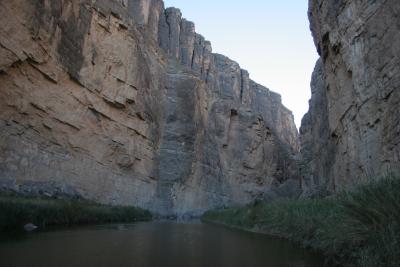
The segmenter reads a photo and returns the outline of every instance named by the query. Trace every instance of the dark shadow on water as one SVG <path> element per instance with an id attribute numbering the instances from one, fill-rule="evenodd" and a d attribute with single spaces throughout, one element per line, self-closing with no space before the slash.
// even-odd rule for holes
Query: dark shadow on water
<path id="1" fill-rule="evenodd" d="M 323 265 L 323 259 L 309 251 L 299 248 L 286 241 L 262 235 L 229 229 L 223 227 L 195 222 L 176 223 L 165 221 L 143 223 L 93 226 L 62 229 L 55 231 L 40 232 L 20 235 L 15 237 L 2 238 L 0 242 L 0 258 L 2 267 L 15 266 L 29 266 L 33 267 L 52 266 L 62 267 L 79 266 L 113 266 L 130 267 L 159 266 L 189 267 L 202 266 L 223 266 L 303 267 L 319 267 Z"/>

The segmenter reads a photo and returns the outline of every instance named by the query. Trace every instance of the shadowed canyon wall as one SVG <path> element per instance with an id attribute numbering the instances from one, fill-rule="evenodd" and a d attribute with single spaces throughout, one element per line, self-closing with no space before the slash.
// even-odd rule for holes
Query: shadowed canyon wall
<path id="1" fill-rule="evenodd" d="M 332 192 L 350 188 L 365 178 L 379 177 L 387 173 L 400 172 L 400 2 L 396 0 L 357 1 L 334 1 L 310 0 L 309 15 L 315 43 L 321 58 L 316 65 L 311 85 L 312 89 L 312 98 L 310 102 L 310 109 L 303 119 L 300 131 L 301 142 L 303 185 L 307 194 L 315 189 Z"/>
<path id="2" fill-rule="evenodd" d="M 0 190 L 32 195 L 63 196 L 76 196 L 104 203 L 135 205 L 163 214 L 198 214 L 209 208 L 226 205 L 244 204 L 256 198 L 260 198 L 289 179 L 291 186 L 297 187 L 298 174 L 296 156 L 299 149 L 297 132 L 291 112 L 282 105 L 280 96 L 250 79 L 248 73 L 235 62 L 224 56 L 212 53 L 211 44 L 195 31 L 193 23 L 183 19 L 179 10 L 174 8 L 165 9 L 162 0 L 58 0 L 10 1 L 0 0 L 0 133 Z"/>

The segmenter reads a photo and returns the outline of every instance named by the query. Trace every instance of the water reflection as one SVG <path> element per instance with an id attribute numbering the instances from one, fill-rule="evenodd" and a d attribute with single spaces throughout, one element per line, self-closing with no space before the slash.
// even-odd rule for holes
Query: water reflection
<path id="1" fill-rule="evenodd" d="M 295 267 L 318 267 L 322 266 L 321 258 L 307 251 L 296 247 L 285 241 L 281 240 L 207 224 L 194 223 L 151 222 L 128 225 L 112 225 L 88 227 L 50 232 L 30 234 L 22 238 L 0 242 L 0 252 L 1 266 L 30 266 L 34 267 L 51 266 L 63 267 L 78 266 L 119 266 L 123 267 L 166 266 L 182 267 L 213 266 L 240 266 Z"/>

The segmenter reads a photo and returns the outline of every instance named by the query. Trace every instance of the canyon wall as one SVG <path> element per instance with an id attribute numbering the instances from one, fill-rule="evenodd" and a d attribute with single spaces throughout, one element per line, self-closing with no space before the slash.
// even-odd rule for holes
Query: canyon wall
<path id="1" fill-rule="evenodd" d="M 321 58 L 317 63 L 312 80 L 312 98 L 310 102 L 310 109 L 303 119 L 300 131 L 302 163 L 303 186 L 306 194 L 316 190 L 333 192 L 350 188 L 362 181 L 400 171 L 400 2 L 396 0 L 356 1 L 334 1 L 310 0 L 309 15 L 315 43 Z"/>
<path id="2" fill-rule="evenodd" d="M 297 155 L 299 149 L 297 132 L 291 112 L 282 105 L 280 96 L 250 79 L 248 73 L 235 62 L 224 56 L 212 53 L 211 44 L 195 31 L 194 24 L 182 18 L 180 11 L 174 8 L 165 9 L 162 0 L 58 0 L 10 1 L 0 0 L 0 133 L 0 191 L 12 191 L 20 194 L 83 198 L 105 203 L 139 206 L 164 215 L 198 214 L 210 208 L 227 205 L 244 204 L 254 199 L 263 197 L 286 183 L 298 187 Z M 395 93 L 386 97 L 387 101 L 393 101 Z"/>

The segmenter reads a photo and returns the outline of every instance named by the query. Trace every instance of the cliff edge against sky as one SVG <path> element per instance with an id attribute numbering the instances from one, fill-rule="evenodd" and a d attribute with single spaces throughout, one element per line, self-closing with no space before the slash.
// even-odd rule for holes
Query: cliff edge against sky
<path id="1" fill-rule="evenodd" d="M 175 8 L 165 9 L 162 0 L 83 0 L 27 1 L 0 1 L 0 174 L 0 190 L 32 195 L 80 197 L 103 203 L 139 206 L 164 215 L 197 215 L 211 208 L 244 204 L 256 199 L 268 200 L 282 196 L 298 197 L 303 191 L 303 196 L 331 193 L 351 188 L 363 180 L 400 170 L 400 59 L 400 3 L 394 0 L 366 1 L 332 1 L 310 0 L 309 14 L 313 36 L 320 58 L 316 65 L 311 84 L 312 94 L 309 111 L 303 119 L 299 137 L 290 111 L 282 105 L 280 96 L 250 79 L 249 73 L 227 57 L 212 53 L 211 44 L 195 31 L 194 24 L 182 18 L 181 12 Z"/>
<path id="2" fill-rule="evenodd" d="M 316 46 L 321 58 L 316 65 L 311 85 L 312 95 L 310 102 L 310 110 L 303 119 L 300 131 L 301 145 L 301 152 L 304 160 L 302 170 L 305 188 L 318 188 L 332 192 L 351 188 L 359 183 L 369 179 L 400 171 L 400 22 L 400 2 L 395 0 L 383 1 L 332 1 L 310 0 L 309 13 L 311 28 Z"/>
<path id="3" fill-rule="evenodd" d="M 299 149 L 297 132 L 291 112 L 283 106 L 279 95 L 250 80 L 248 73 L 235 62 L 224 56 L 211 53 L 211 44 L 195 31 L 193 23 L 183 19 L 179 10 L 174 8 L 165 9 L 162 0 L 28 1 L 0 1 L 0 73 L 0 187 L 2 191 L 14 191 L 22 194 L 56 196 L 77 196 L 104 203 L 133 205 L 149 209 L 160 214 L 198 214 L 210 208 L 226 205 L 244 204 L 256 198 L 262 198 L 265 192 L 291 178 L 294 182 L 298 177 L 295 156 Z"/>

